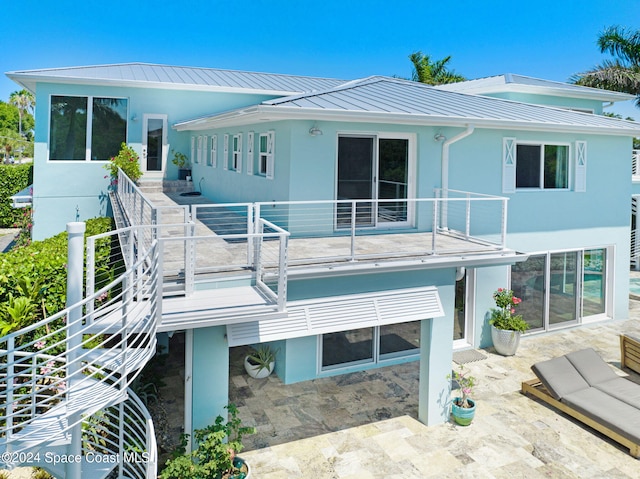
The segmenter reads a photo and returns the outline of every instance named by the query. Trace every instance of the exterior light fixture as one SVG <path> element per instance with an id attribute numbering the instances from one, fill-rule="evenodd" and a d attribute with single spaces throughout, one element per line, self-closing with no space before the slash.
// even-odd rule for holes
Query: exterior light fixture
<path id="1" fill-rule="evenodd" d="M 440 133 L 437 133 L 434 137 L 434 141 L 438 142 L 441 141 L 446 140 L 446 137 Z"/>
<path id="2" fill-rule="evenodd" d="M 318 136 L 323 135 L 323 133 L 315 124 L 311 129 L 310 127 L 309 134 L 312 136 Z"/>

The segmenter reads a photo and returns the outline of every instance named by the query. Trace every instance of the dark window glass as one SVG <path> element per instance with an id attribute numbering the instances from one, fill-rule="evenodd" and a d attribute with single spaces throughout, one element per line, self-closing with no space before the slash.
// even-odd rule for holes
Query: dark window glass
<path id="1" fill-rule="evenodd" d="M 49 156 L 49 160 L 86 160 L 87 109 L 87 97 L 61 96 L 51 96 Z"/>
<path id="2" fill-rule="evenodd" d="M 516 176 L 516 188 L 540 188 L 540 173 L 541 163 L 540 158 L 541 150 L 541 146 L 537 145 L 517 145 Z"/>

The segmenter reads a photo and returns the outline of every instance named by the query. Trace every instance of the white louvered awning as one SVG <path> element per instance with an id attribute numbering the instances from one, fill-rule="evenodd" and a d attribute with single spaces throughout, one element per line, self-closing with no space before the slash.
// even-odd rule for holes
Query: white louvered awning
<path id="1" fill-rule="evenodd" d="M 445 316 L 436 286 L 406 289 L 381 292 L 329 297 L 319 299 L 287 302 L 288 317 L 227 325 L 228 346 L 237 346 L 321 334 L 367 327 L 399 323 Z"/>

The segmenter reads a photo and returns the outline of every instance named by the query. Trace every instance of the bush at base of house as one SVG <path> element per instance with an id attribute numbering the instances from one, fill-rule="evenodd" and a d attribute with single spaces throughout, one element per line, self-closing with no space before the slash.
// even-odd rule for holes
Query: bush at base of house
<path id="1" fill-rule="evenodd" d="M 67 232 L 62 232 L 55 236 L 42 241 L 36 241 L 27 246 L 15 248 L 8 252 L 0 254 L 0 312 L 4 311 L 5 305 L 22 297 L 27 297 L 33 305 L 33 310 L 25 320 L 26 324 L 16 324 L 10 329 L 15 330 L 56 313 L 65 308 L 66 296 Z M 96 242 L 96 281 L 99 288 L 108 282 L 108 272 L 111 266 L 111 245 L 110 238 L 104 238 Z M 112 229 L 112 218 L 95 218 L 87 221 L 85 237 L 99 234 Z"/>
<path id="2" fill-rule="evenodd" d="M 33 183 L 33 164 L 8 165 L 0 164 L 0 228 L 11 228 L 21 217 L 24 211 L 20 208 L 12 208 L 11 201 L 10 197 Z"/>

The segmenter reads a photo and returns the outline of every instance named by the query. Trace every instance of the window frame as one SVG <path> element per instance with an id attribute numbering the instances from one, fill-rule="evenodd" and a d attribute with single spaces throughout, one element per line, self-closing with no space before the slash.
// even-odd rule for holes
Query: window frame
<path id="1" fill-rule="evenodd" d="M 238 173 L 242 173 L 242 133 L 238 133 L 233 135 L 232 139 L 231 158 L 231 162 L 230 169 Z"/>
<path id="2" fill-rule="evenodd" d="M 123 141 L 128 144 L 129 140 L 129 130 L 130 124 L 129 120 L 130 114 L 130 98 L 125 96 L 91 95 L 84 95 L 60 93 L 50 93 L 48 99 L 47 143 L 47 163 L 61 164 L 68 163 L 76 164 L 86 162 L 100 164 L 104 164 L 108 163 L 109 159 L 103 160 L 92 160 L 91 155 L 91 149 L 93 133 L 93 98 L 105 98 L 119 100 L 126 100 L 127 104 L 125 119 L 125 137 Z M 62 97 L 87 98 L 87 108 L 85 130 L 85 159 L 51 159 L 51 138 L 52 100 L 53 96 Z"/>
<path id="3" fill-rule="evenodd" d="M 572 162 L 573 154 L 571 142 L 536 141 L 526 141 L 516 140 L 514 144 L 515 167 L 514 175 L 515 191 L 571 191 Z M 545 171 L 544 167 L 545 159 L 545 148 L 548 146 L 563 146 L 567 148 L 567 152 L 566 165 L 567 169 L 566 176 L 566 187 L 558 188 L 550 188 L 544 186 L 544 179 Z M 518 169 L 518 147 L 521 146 L 536 146 L 540 147 L 540 160 L 539 186 L 532 186 L 522 187 L 517 185 Z"/>
<path id="4" fill-rule="evenodd" d="M 210 138 L 210 149 L 209 160 L 207 164 L 213 168 L 217 168 L 217 134 L 212 134 Z"/>

